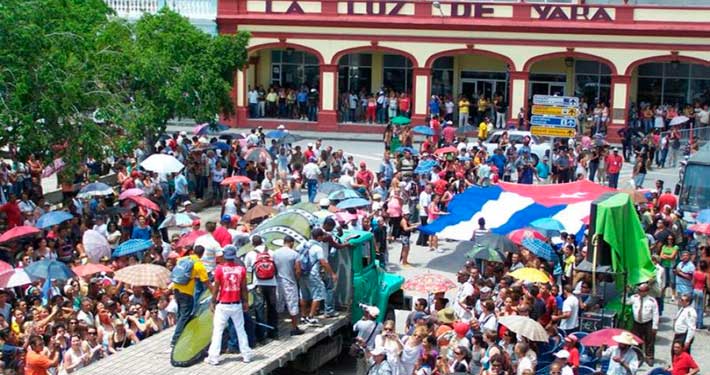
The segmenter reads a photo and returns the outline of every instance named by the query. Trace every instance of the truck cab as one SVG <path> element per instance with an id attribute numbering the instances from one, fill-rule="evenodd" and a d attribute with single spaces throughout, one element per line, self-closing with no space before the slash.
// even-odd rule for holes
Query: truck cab
<path id="1" fill-rule="evenodd" d="M 680 181 L 680 188 L 678 204 L 680 211 L 684 213 L 684 218 L 691 223 L 695 221 L 694 214 L 705 208 L 710 207 L 710 179 L 707 178 L 710 173 L 710 144 L 707 144 L 687 160 L 682 175 L 682 181 Z"/>

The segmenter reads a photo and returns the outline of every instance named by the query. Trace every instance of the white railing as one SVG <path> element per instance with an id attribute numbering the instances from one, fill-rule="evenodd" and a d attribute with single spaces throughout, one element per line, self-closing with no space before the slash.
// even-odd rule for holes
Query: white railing
<path id="1" fill-rule="evenodd" d="M 138 18 L 145 13 L 156 13 L 160 8 L 159 4 L 163 0 L 105 0 L 106 4 L 116 12 L 117 16 L 124 18 Z"/>
<path id="2" fill-rule="evenodd" d="M 166 5 L 171 9 L 189 18 L 206 19 L 215 19 L 217 10 L 217 0 L 164 0 Z"/>
<path id="3" fill-rule="evenodd" d="M 217 0 L 105 0 L 108 6 L 114 10 L 119 17 L 130 19 L 139 18 L 145 13 L 155 13 L 164 6 L 166 6 L 182 15 L 191 19 L 199 19 L 216 20 Z"/>

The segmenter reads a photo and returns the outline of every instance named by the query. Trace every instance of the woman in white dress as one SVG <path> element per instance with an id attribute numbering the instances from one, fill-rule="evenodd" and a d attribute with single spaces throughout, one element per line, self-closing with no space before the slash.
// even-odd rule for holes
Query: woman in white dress
<path id="1" fill-rule="evenodd" d="M 401 355 L 404 347 L 400 339 L 395 331 L 395 324 L 393 320 L 388 320 L 384 322 L 382 332 L 375 337 L 375 349 L 380 348 L 384 349 L 387 355 L 386 359 L 389 363 L 392 371 L 392 375 L 402 375 Z"/>
<path id="2" fill-rule="evenodd" d="M 420 326 L 415 328 L 414 333 L 410 336 L 405 337 L 403 340 L 403 346 L 401 356 L 401 360 L 402 370 L 401 375 L 412 375 L 418 359 L 421 353 L 422 345 L 423 340 L 427 337 L 428 333 L 426 327 Z"/>

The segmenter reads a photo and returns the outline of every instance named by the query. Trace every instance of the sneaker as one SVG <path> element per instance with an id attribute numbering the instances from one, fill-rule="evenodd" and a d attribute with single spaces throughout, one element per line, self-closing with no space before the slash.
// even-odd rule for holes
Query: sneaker
<path id="1" fill-rule="evenodd" d="M 309 318 L 308 320 L 308 324 L 314 326 L 320 325 L 319 324 L 319 322 L 317 318 Z"/>
<path id="2" fill-rule="evenodd" d="M 295 328 L 290 331 L 290 336 L 294 336 L 301 335 L 305 333 L 305 331 L 304 331 L 299 328 Z"/>
<path id="3" fill-rule="evenodd" d="M 334 312 L 330 313 L 326 313 L 324 316 L 327 318 L 331 318 L 338 317 L 340 314 L 337 312 Z"/>
<path id="4" fill-rule="evenodd" d="M 437 253 L 442 253 L 445 251 L 443 250 L 444 249 L 438 248 L 436 250 Z"/>
<path id="5" fill-rule="evenodd" d="M 302 324 L 308 324 L 308 317 L 302 316 L 301 315 L 300 322 Z"/>
<path id="6" fill-rule="evenodd" d="M 253 355 L 243 355 L 242 358 L 242 362 L 244 363 L 248 363 L 252 361 L 253 359 Z"/>
<path id="7" fill-rule="evenodd" d="M 204 363 L 208 364 L 209 365 L 215 366 L 219 365 L 219 361 L 217 360 L 212 359 L 208 357 L 204 359 Z"/>

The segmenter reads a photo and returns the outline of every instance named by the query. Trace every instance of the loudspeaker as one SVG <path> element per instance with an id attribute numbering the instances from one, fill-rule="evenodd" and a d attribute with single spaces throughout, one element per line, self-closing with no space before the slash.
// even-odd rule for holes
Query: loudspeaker
<path id="1" fill-rule="evenodd" d="M 593 263 L 594 261 L 594 247 L 596 246 L 597 255 L 596 256 L 596 266 L 612 266 L 612 260 L 611 247 L 603 238 L 603 233 L 597 232 L 596 223 L 597 208 L 598 204 L 614 195 L 618 194 L 616 191 L 603 194 L 593 201 L 591 205 L 590 220 L 589 235 L 590 243 L 588 248 L 586 260 Z"/>

